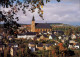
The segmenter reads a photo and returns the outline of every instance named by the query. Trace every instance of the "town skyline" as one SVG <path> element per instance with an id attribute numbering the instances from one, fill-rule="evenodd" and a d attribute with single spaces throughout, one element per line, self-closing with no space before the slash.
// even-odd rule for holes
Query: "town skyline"
<path id="1" fill-rule="evenodd" d="M 0 0 L 0 57 L 80 57 L 80 1 L 78 0 Z"/>

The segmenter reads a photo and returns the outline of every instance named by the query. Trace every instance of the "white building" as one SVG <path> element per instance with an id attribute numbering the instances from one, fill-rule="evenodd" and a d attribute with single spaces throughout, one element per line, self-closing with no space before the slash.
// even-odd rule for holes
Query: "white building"
<path id="1" fill-rule="evenodd" d="M 18 33 L 17 38 L 22 38 L 26 39 L 27 35 L 25 34 L 19 34 Z"/>
<path id="2" fill-rule="evenodd" d="M 49 39 L 53 39 L 56 38 L 56 35 L 53 34 L 49 36 Z"/>
<path id="3" fill-rule="evenodd" d="M 72 34 L 71 37 L 72 39 L 76 39 L 77 38 L 75 34 Z"/>
<path id="4" fill-rule="evenodd" d="M 62 39 L 62 37 L 60 36 L 57 38 Z"/>
<path id="5" fill-rule="evenodd" d="M 33 40 L 35 36 L 36 38 L 36 33 L 34 32 L 28 32 L 24 34 L 19 34 L 18 33 L 17 38 L 21 39 L 19 38 L 28 39 L 32 39 Z"/>
<path id="6" fill-rule="evenodd" d="M 77 45 L 73 46 L 77 49 L 79 49 L 79 45 Z"/>

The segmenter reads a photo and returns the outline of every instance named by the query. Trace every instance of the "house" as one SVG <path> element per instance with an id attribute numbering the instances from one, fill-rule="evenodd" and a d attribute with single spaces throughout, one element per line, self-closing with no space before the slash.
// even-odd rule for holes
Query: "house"
<path id="1" fill-rule="evenodd" d="M 78 37 L 74 34 L 72 34 L 71 37 L 71 39 L 76 39 Z"/>
<path id="2" fill-rule="evenodd" d="M 29 47 L 29 49 L 33 52 L 37 51 L 36 50 L 36 48 L 34 47 Z"/>
<path id="3" fill-rule="evenodd" d="M 40 39 L 45 39 L 44 35 L 40 36 L 39 40 Z"/>
<path id="4" fill-rule="evenodd" d="M 28 45 L 28 47 L 35 47 L 35 43 L 34 42 L 30 42 Z"/>
<path id="5" fill-rule="evenodd" d="M 8 39 L 11 40 L 14 38 L 12 36 L 8 36 Z"/>
<path id="6" fill-rule="evenodd" d="M 75 40 L 70 40 L 69 43 L 76 43 L 74 44 L 78 43 L 74 41 Z"/>
<path id="7" fill-rule="evenodd" d="M 36 35 L 35 39 L 38 41 L 41 39 L 39 38 L 43 35 Z"/>
<path id="8" fill-rule="evenodd" d="M 73 48 L 73 46 L 74 48 L 73 43 L 70 43 L 68 47 L 69 48 Z"/>
<path id="9" fill-rule="evenodd" d="M 68 47 L 69 48 L 79 49 L 79 44 L 70 43 Z"/>
<path id="10" fill-rule="evenodd" d="M 34 40 L 34 38 L 35 38 L 37 33 L 35 32 L 27 32 L 26 34 L 26 38 L 29 39 Z"/>
<path id="11" fill-rule="evenodd" d="M 43 40 L 49 40 L 49 37 L 46 35 L 41 35 L 40 38 L 37 38 L 38 41 Z"/>
<path id="12" fill-rule="evenodd" d="M 29 49 L 33 52 L 35 52 L 36 51 L 35 44 L 34 42 L 30 42 L 28 45 Z"/>
<path id="13" fill-rule="evenodd" d="M 50 36 L 52 33 L 52 31 L 47 32 Z"/>
<path id="14" fill-rule="evenodd" d="M 49 39 L 55 39 L 56 37 L 57 36 L 53 34 L 49 36 Z"/>
<path id="15" fill-rule="evenodd" d="M 68 48 L 79 48 L 78 42 L 73 41 L 75 40 L 71 40 L 70 39 Z"/>
<path id="16" fill-rule="evenodd" d="M 17 38 L 21 39 L 19 38 L 28 39 L 26 40 L 32 39 L 33 40 L 35 36 L 36 38 L 36 34 L 38 33 L 34 32 L 28 32 L 23 34 L 19 34 L 18 33 Z"/>
<path id="17" fill-rule="evenodd" d="M 51 44 L 46 44 L 45 46 L 45 50 L 51 50 Z"/>
<path id="18" fill-rule="evenodd" d="M 26 39 L 26 34 L 18 34 L 17 37 L 17 38 L 21 39 L 19 38 L 22 38 Z"/>
<path id="19" fill-rule="evenodd" d="M 39 35 L 42 35 L 42 32 L 39 32 Z"/>
<path id="20" fill-rule="evenodd" d="M 18 48 L 19 47 L 18 44 L 14 44 L 14 46 L 12 47 Z"/>
<path id="21" fill-rule="evenodd" d="M 66 40 L 65 39 L 61 39 L 61 42 L 64 43 L 65 43 Z"/>
<path id="22" fill-rule="evenodd" d="M 73 48 L 79 49 L 80 48 L 79 44 L 77 44 L 73 46 L 75 47 Z"/>
<path id="23" fill-rule="evenodd" d="M 41 43 L 39 43 L 36 45 L 36 49 L 39 50 L 43 50 L 44 48 L 43 49 L 43 44 Z"/>
<path id="24" fill-rule="evenodd" d="M 47 35 L 47 31 L 44 31 L 41 33 Z"/>
<path id="25" fill-rule="evenodd" d="M 49 38 L 49 36 L 44 34 L 41 36 L 44 36 L 44 38 Z"/>

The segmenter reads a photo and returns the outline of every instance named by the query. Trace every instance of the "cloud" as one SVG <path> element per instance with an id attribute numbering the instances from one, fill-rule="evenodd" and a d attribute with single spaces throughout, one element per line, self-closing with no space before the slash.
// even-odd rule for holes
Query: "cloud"
<path id="1" fill-rule="evenodd" d="M 80 24 L 80 20 L 79 22 L 80 18 L 80 15 L 79 17 L 80 13 L 80 9 L 78 4 L 76 3 L 77 4 L 71 3 L 70 4 L 64 3 L 48 3 L 47 5 L 46 3 L 43 9 L 44 13 L 44 20 L 42 20 L 39 16 L 37 12 L 37 9 L 35 13 L 30 13 L 30 12 L 26 10 L 27 12 L 27 16 L 26 17 L 22 14 L 20 13 L 19 15 L 21 16 L 20 19 L 19 23 L 29 23 L 30 25 L 32 18 L 33 14 L 34 15 L 36 20 L 36 22 L 41 22 L 54 23 L 61 23 L 70 24 L 74 25 L 75 22 L 75 25 Z M 23 19 L 24 19 L 24 20 L 23 21 Z"/>
<path id="2" fill-rule="evenodd" d="M 60 1 L 67 2 L 76 3 L 80 3 L 80 0 L 62 0 Z"/>
<path id="3" fill-rule="evenodd" d="M 26 8 L 26 12 L 28 12 L 26 14 L 27 16 L 24 15 L 22 11 L 18 12 L 17 15 L 18 16 L 20 20 L 19 19 L 18 23 L 29 24 L 31 24 L 31 21 L 34 14 L 36 22 L 41 22 L 54 23 L 62 23 L 76 25 L 80 25 L 80 7 L 79 0 L 60 0 L 62 1 L 58 3 L 58 2 L 51 3 L 52 1 L 49 3 L 45 4 L 44 8 L 43 9 L 44 13 L 43 17 L 44 15 L 44 20 L 42 20 L 39 16 L 37 12 L 37 10 L 37 8 L 35 13 L 33 13 L 29 12 Z"/>
<path id="4" fill-rule="evenodd" d="M 44 14 L 45 20 L 47 17 L 47 22 L 57 22 L 70 24 L 74 24 L 74 22 L 76 26 L 77 24 L 75 23 L 79 23 L 80 25 L 79 21 L 80 23 L 79 19 L 80 21 L 80 16 L 79 18 L 80 13 L 80 9 L 78 4 L 70 3 L 72 4 L 62 3 L 58 3 L 50 4 L 51 3 L 47 4 L 44 8 Z"/>

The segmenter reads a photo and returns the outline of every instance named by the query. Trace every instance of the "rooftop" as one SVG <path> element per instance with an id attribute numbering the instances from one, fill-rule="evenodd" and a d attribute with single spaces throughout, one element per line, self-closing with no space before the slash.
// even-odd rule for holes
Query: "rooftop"
<path id="1" fill-rule="evenodd" d="M 35 23 L 36 28 L 46 28 L 50 29 L 51 27 L 49 24 L 45 23 Z"/>

